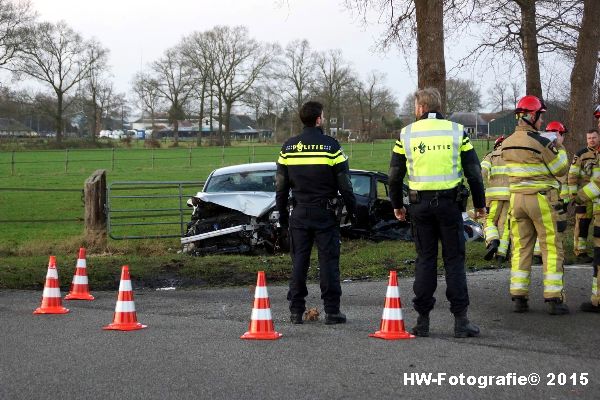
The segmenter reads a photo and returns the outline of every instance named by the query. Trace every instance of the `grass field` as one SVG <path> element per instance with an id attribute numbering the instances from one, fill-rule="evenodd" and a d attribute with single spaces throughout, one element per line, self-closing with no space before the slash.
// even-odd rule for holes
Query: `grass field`
<path id="1" fill-rule="evenodd" d="M 248 162 L 275 161 L 280 145 L 238 145 L 227 148 L 213 147 L 187 147 L 158 149 L 126 148 L 89 150 L 33 151 L 0 152 L 0 222 L 0 287 L 21 288 L 39 287 L 43 284 L 48 255 L 55 254 L 58 258 L 62 284 L 67 285 L 70 281 L 78 247 L 88 245 L 82 236 L 83 226 L 81 219 L 83 215 L 83 205 L 80 192 L 38 192 L 29 190 L 37 188 L 82 190 L 85 179 L 96 169 L 108 169 L 108 183 L 119 181 L 202 181 L 214 168 Z M 89 263 L 90 282 L 98 288 L 116 287 L 120 264 L 131 264 L 132 275 L 151 285 L 153 281 L 181 280 L 193 284 L 227 284 L 252 283 L 257 270 L 266 269 L 273 280 L 286 280 L 290 269 L 289 255 L 250 257 L 236 256 L 191 257 L 175 253 L 180 248 L 178 239 L 110 241 L 101 248 L 90 248 Z M 341 267 L 343 279 L 384 278 L 391 268 L 410 272 L 415 255 L 413 243 L 391 242 L 375 243 L 360 241 L 344 241 L 342 249 Z M 387 171 L 393 141 L 379 141 L 375 143 L 358 143 L 344 144 L 345 151 L 349 157 L 351 168 Z M 468 265 L 472 268 L 491 267 L 489 263 L 482 263 L 483 246 L 480 242 L 469 245 Z M 474 143 L 480 157 L 488 150 L 486 141 Z M 35 221 L 65 218 L 72 221 L 47 223 Z M 189 196 L 201 189 L 189 187 Z M 155 227 L 148 227 L 146 233 L 155 233 Z M 173 206 L 172 200 L 165 200 L 166 207 Z M 317 269 L 311 268 L 311 276 L 316 277 Z"/>

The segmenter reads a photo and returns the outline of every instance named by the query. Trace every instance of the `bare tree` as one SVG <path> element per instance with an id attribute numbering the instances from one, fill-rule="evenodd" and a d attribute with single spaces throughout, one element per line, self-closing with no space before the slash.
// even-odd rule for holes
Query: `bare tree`
<path id="1" fill-rule="evenodd" d="M 475 61 L 481 64 L 495 65 L 501 64 L 508 68 L 513 68 L 520 63 L 525 73 L 526 93 L 543 98 L 543 92 L 540 69 L 540 54 L 549 53 L 567 54 L 572 46 L 571 44 L 577 36 L 577 21 L 581 14 L 580 9 L 582 0 L 504 0 L 493 2 L 482 0 L 472 0 L 477 11 L 475 19 L 483 27 L 480 42 L 470 54 L 459 62 L 456 68 L 461 68 Z"/>
<path id="2" fill-rule="evenodd" d="M 133 86 L 133 90 L 140 102 L 142 112 L 147 112 L 150 114 L 151 126 L 151 138 L 155 138 L 155 125 L 156 113 L 162 105 L 162 98 L 158 88 L 159 88 L 159 81 L 155 78 L 146 73 L 139 73 L 134 77 Z"/>
<path id="3" fill-rule="evenodd" d="M 2 67 L 12 60 L 21 46 L 21 33 L 24 28 L 32 23 L 35 17 L 35 13 L 32 9 L 29 1 L 0 0 L 0 67 Z"/>
<path id="4" fill-rule="evenodd" d="M 195 93 L 198 97 L 199 113 L 199 129 L 197 143 L 201 146 L 202 128 L 202 122 L 204 118 L 206 101 L 212 92 L 213 82 L 214 63 L 217 55 L 211 51 L 211 46 L 210 39 L 206 33 L 195 32 L 182 40 L 182 54 L 189 64 L 195 76 Z"/>
<path id="5" fill-rule="evenodd" d="M 296 106 L 296 111 L 299 112 L 302 105 L 306 100 L 314 84 L 316 69 L 316 59 L 310 48 L 310 43 L 306 40 L 294 40 L 287 45 L 278 66 L 278 71 L 275 75 L 283 82 L 284 90 L 295 102 Z"/>
<path id="6" fill-rule="evenodd" d="M 508 91 L 508 87 L 506 82 L 496 82 L 494 86 L 488 89 L 488 104 L 492 109 L 493 111 L 497 111 L 503 112 L 507 108 L 511 108 L 509 101 Z"/>
<path id="7" fill-rule="evenodd" d="M 593 84 L 598 65 L 600 46 L 600 2 L 596 0 L 584 0 L 584 7 L 583 16 L 577 43 L 577 49 L 573 68 L 571 74 L 571 99 L 569 109 L 569 127 L 575 134 L 568 137 L 566 143 L 567 148 L 572 152 L 583 146 L 584 142 L 582 133 L 591 125 L 592 120 L 590 111 L 594 93 Z M 577 137 L 582 138 L 577 141 Z"/>
<path id="8" fill-rule="evenodd" d="M 95 141 L 98 134 L 99 134 L 103 111 L 102 105 L 105 101 L 103 96 L 107 90 L 112 91 L 112 85 L 108 80 L 107 74 L 108 70 L 107 60 L 108 50 L 104 48 L 97 41 L 91 41 L 86 50 L 87 57 L 91 60 L 89 71 L 84 81 L 85 85 L 85 89 L 89 98 L 89 103 L 91 107 L 92 121 L 90 133 L 92 141 Z"/>
<path id="9" fill-rule="evenodd" d="M 481 106 L 481 95 L 479 90 L 473 81 L 469 80 L 455 79 L 448 79 L 446 83 L 447 93 L 447 113 L 458 112 L 473 112 L 478 110 Z"/>
<path id="10" fill-rule="evenodd" d="M 194 77 L 182 53 L 181 48 L 177 47 L 167 50 L 162 58 L 152 63 L 152 68 L 159 84 L 156 88 L 161 97 L 167 100 L 169 104 L 169 122 L 173 124 L 174 136 L 174 146 L 178 146 L 179 134 L 179 121 L 185 119 L 185 107 L 188 100 L 193 93 L 194 85 Z"/>
<path id="11" fill-rule="evenodd" d="M 358 103 L 361 119 L 361 130 L 366 133 L 364 140 L 369 141 L 373 140 L 373 129 L 382 116 L 389 111 L 394 109 L 397 105 L 393 96 L 389 90 L 382 85 L 386 75 L 376 71 L 372 71 L 365 82 L 358 82 L 356 90 L 356 96 Z"/>
<path id="12" fill-rule="evenodd" d="M 340 108 L 343 90 L 353 82 L 354 76 L 350 67 L 343 58 L 340 50 L 331 50 L 327 52 L 321 53 L 317 56 L 317 63 L 319 71 L 316 84 L 316 88 L 323 98 L 325 111 L 329 116 L 326 115 L 326 124 L 325 129 L 327 133 L 331 132 L 331 117 L 336 117 L 336 131 L 339 129 L 342 116 Z"/>
<path id="13" fill-rule="evenodd" d="M 61 143 L 64 129 L 65 94 L 67 93 L 89 75 L 89 71 L 104 54 L 100 51 L 96 53 L 94 57 L 90 57 L 86 50 L 90 47 L 90 43 L 85 40 L 64 22 L 61 21 L 55 24 L 45 22 L 33 25 L 24 32 L 18 58 L 13 59 L 10 69 L 17 74 L 24 74 L 49 85 L 56 95 L 57 103 L 55 115 L 57 138 L 57 142 Z"/>
<path id="14" fill-rule="evenodd" d="M 408 57 L 416 41 L 417 56 L 418 88 L 433 87 L 438 89 L 442 96 L 442 107 L 445 112 L 446 98 L 446 72 L 444 48 L 444 23 L 446 19 L 454 25 L 459 25 L 470 19 L 474 6 L 471 0 L 345 0 L 345 5 L 363 15 L 364 21 L 368 22 L 368 11 L 375 10 L 379 17 L 379 23 L 386 25 L 387 29 L 380 42 L 380 46 L 385 49 L 393 45 L 398 46 Z"/>
<path id="15" fill-rule="evenodd" d="M 219 115 L 220 122 L 219 127 L 219 134 L 223 144 L 230 144 L 230 118 L 233 104 L 241 98 L 250 88 L 257 79 L 265 73 L 269 63 L 275 55 L 276 46 L 264 45 L 249 37 L 247 28 L 242 26 L 232 27 L 218 26 L 208 33 L 212 43 L 215 56 L 215 60 L 212 75 L 212 83 L 216 87 L 218 95 Z M 224 121 L 226 135 L 223 135 L 222 125 Z M 223 105 L 225 109 L 223 114 Z"/>

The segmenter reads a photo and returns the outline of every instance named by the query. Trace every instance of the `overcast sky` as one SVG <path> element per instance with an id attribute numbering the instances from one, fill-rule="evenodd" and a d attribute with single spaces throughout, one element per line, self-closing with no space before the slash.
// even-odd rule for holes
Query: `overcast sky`
<path id="1" fill-rule="evenodd" d="M 261 41 L 278 42 L 283 46 L 294 39 L 308 39 L 313 49 L 319 51 L 339 48 L 358 74 L 364 78 L 372 70 L 379 70 L 387 75 L 386 83 L 396 96 L 400 106 L 406 95 L 416 88 L 416 56 L 409 57 L 409 61 L 396 50 L 391 50 L 386 54 L 374 51 L 374 45 L 383 30 L 382 26 L 372 25 L 365 28 L 359 20 L 343 7 L 343 0 L 171 0 L 167 1 L 149 0 L 30 0 L 39 14 L 39 20 L 55 22 L 62 19 L 86 38 L 95 38 L 110 50 L 110 62 L 118 91 L 130 94 L 130 83 L 135 73 L 161 56 L 166 49 L 177 44 L 182 37 L 194 31 L 202 31 L 210 29 L 216 25 L 244 25 L 248 27 L 251 36 Z M 450 49 L 447 53 L 447 68 L 452 67 L 452 58 L 457 59 L 457 50 Z M 469 71 L 464 71 L 460 76 L 469 79 L 478 79 Z M 465 47 L 461 42 L 456 48 Z M 482 95 L 486 93 L 483 86 Z"/>

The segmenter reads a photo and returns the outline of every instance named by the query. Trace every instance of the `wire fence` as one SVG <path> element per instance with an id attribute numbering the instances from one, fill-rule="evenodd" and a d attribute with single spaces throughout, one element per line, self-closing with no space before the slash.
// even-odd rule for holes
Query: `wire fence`
<path id="1" fill-rule="evenodd" d="M 133 168 L 158 169 L 203 166 L 217 167 L 236 164 L 269 161 L 276 161 L 281 145 L 247 145 L 249 146 L 215 147 L 198 147 L 154 149 L 142 148 L 77 149 L 0 152 L 0 170 L 2 174 L 21 175 L 33 174 L 45 171 L 54 173 L 61 172 L 68 173 L 72 170 L 98 168 L 104 168 L 110 170 Z M 378 141 L 369 143 L 343 143 L 343 147 L 350 160 L 371 160 L 375 157 L 381 158 L 383 154 L 390 155 L 395 141 Z M 473 141 L 480 157 L 490 150 L 490 139 L 478 139 Z"/>

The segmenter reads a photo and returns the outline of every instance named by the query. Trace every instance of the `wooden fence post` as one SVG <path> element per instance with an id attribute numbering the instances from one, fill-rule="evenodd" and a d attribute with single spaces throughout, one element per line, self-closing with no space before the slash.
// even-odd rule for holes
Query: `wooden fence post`
<path id="1" fill-rule="evenodd" d="M 84 219 L 85 233 L 86 237 L 95 242 L 99 240 L 106 241 L 107 216 L 105 211 L 107 187 L 106 180 L 106 170 L 101 169 L 94 172 L 91 176 L 86 179 L 84 189 L 84 196 L 85 214 Z"/>

